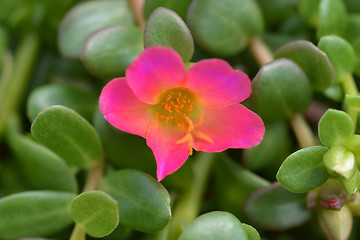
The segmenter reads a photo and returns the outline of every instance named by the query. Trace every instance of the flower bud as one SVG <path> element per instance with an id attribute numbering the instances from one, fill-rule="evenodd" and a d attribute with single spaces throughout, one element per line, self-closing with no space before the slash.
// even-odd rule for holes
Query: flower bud
<path id="1" fill-rule="evenodd" d="M 352 213 L 348 207 L 345 204 L 340 211 L 325 209 L 321 209 L 318 213 L 318 219 L 320 223 L 322 229 L 324 233 L 328 239 L 337 240 L 343 240 L 348 238 L 351 232 L 353 221 Z"/>

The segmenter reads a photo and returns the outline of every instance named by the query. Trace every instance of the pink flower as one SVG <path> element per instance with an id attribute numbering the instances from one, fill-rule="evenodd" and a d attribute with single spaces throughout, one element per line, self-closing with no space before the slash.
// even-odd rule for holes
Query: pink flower
<path id="1" fill-rule="evenodd" d="M 146 138 L 147 144 L 153 151 L 157 164 L 157 177 L 159 181 L 179 169 L 193 152 L 193 148 L 198 151 L 211 152 L 220 152 L 230 148 L 249 148 L 257 145 L 261 142 L 265 129 L 262 119 L 257 115 L 239 103 L 249 97 L 251 90 L 251 82 L 247 75 L 232 68 L 228 63 L 220 59 L 208 59 L 200 61 L 192 66 L 187 70 L 181 58 L 176 51 L 165 47 L 151 47 L 144 50 L 138 58 L 128 67 L 125 78 L 116 78 L 109 82 L 102 91 L 99 102 L 101 111 L 107 121 L 120 130 Z"/>

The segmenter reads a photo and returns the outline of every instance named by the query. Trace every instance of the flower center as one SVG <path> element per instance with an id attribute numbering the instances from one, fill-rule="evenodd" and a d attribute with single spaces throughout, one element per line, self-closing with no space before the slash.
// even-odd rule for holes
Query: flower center
<path id="1" fill-rule="evenodd" d="M 156 115 L 158 118 L 158 120 L 166 125 L 179 127 L 183 126 L 187 127 L 186 133 L 184 137 L 176 141 L 176 144 L 180 144 L 189 143 L 189 155 L 192 155 L 193 151 L 194 141 L 194 136 L 206 142 L 213 143 L 213 140 L 208 136 L 196 128 L 200 127 L 203 123 L 204 112 L 201 111 L 199 106 L 196 102 L 196 97 L 188 90 L 184 88 L 175 88 L 165 93 L 161 98 L 160 103 L 156 107 L 158 111 L 156 111 Z M 194 118 L 199 120 L 196 124 L 192 123 Z"/>
<path id="2" fill-rule="evenodd" d="M 191 117 L 194 106 L 195 98 L 192 93 L 185 89 L 180 88 L 176 88 L 169 91 L 163 95 L 162 100 L 160 104 L 159 109 L 156 113 L 160 121 L 166 124 L 170 124 L 179 127 L 186 123 L 186 119 Z"/>

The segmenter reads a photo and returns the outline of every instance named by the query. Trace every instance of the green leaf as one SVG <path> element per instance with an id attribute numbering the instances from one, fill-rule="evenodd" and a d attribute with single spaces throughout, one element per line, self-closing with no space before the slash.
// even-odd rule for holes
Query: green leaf
<path id="1" fill-rule="evenodd" d="M 335 146 L 341 144 L 354 132 L 353 123 L 351 117 L 343 111 L 332 109 L 328 109 L 325 113 L 321 118 L 318 125 L 318 132 L 320 140 L 325 145 L 329 147 Z"/>
<path id="2" fill-rule="evenodd" d="M 305 73 L 299 66 L 289 59 L 278 59 L 267 64 L 263 65 L 253 80 L 252 85 L 253 92 L 250 98 L 250 102 L 253 110 L 259 114 L 262 118 L 270 120 L 281 119 L 288 117 L 296 113 L 301 113 L 307 110 L 311 100 L 312 95 L 311 86 Z"/>
<path id="3" fill-rule="evenodd" d="M 321 38 L 318 43 L 318 48 L 322 50 L 327 55 L 335 70 L 336 75 L 335 82 L 342 82 L 342 78 L 347 75 L 353 73 L 355 65 L 355 53 L 353 48 L 347 41 L 342 38 L 337 36 L 332 35 L 330 36 L 326 36 Z"/>
<path id="4" fill-rule="evenodd" d="M 335 146 L 328 150 L 324 155 L 323 160 L 325 165 L 328 170 L 329 173 L 334 175 L 338 174 L 343 177 L 347 179 L 348 179 L 355 175 L 357 168 L 355 164 L 355 159 L 354 154 L 350 151 L 341 146 Z"/>
<path id="5" fill-rule="evenodd" d="M 31 131 L 34 138 L 46 146 L 65 160 L 70 165 L 85 168 L 90 168 L 102 159 L 102 150 L 99 138 L 94 128 L 87 121 L 74 111 L 64 106 L 53 106 L 40 113 L 32 124 Z"/>
<path id="6" fill-rule="evenodd" d="M 331 86 L 334 81 L 335 77 L 335 71 L 328 58 L 326 54 L 319 49 L 312 43 L 308 41 L 302 40 L 298 40 L 287 44 L 278 49 L 275 54 L 275 58 L 288 58 L 292 60 L 300 66 L 306 74 L 308 78 L 313 89 L 318 91 L 322 91 L 326 89 Z"/>
<path id="7" fill-rule="evenodd" d="M 348 179 L 340 177 L 339 179 L 342 185 L 346 191 L 350 194 L 354 194 L 359 190 L 360 186 L 360 174 L 358 170 L 356 169 L 355 173 L 352 177 Z"/>
<path id="8" fill-rule="evenodd" d="M 348 20 L 347 17 L 347 12 L 345 4 L 342 0 L 321 0 L 319 7 L 319 24 L 317 28 L 317 32 L 316 34 L 318 39 L 324 36 L 331 35 L 337 35 L 342 36 L 346 29 L 346 25 Z"/>
<path id="9" fill-rule="evenodd" d="M 77 192 L 77 184 L 74 176 L 71 171 L 65 163 L 60 157 L 49 150 L 49 149 L 27 137 L 23 136 L 16 131 L 15 126 L 10 126 L 16 123 L 13 121 L 9 122 L 9 130 L 7 136 L 8 143 L 10 148 L 16 157 L 16 160 L 19 164 L 19 169 L 23 174 L 27 183 L 34 189 L 40 189 L 64 191 L 73 192 Z"/>
<path id="10" fill-rule="evenodd" d="M 117 25 L 115 26 L 104 28 L 92 34 L 85 40 L 81 54 L 81 60 L 88 71 L 97 77 L 108 80 L 117 77 L 124 76 L 126 69 L 143 50 L 143 33 L 138 27 Z"/>
<path id="11" fill-rule="evenodd" d="M 27 102 L 27 115 L 30 121 L 34 121 L 38 113 L 42 111 L 51 106 L 58 105 L 62 105 L 70 108 L 74 110 L 88 120 L 91 120 L 98 101 L 94 94 L 74 87 L 69 85 L 63 84 L 48 84 L 37 88 L 31 92 Z"/>
<path id="12" fill-rule="evenodd" d="M 74 194 L 64 192 L 42 191 L 35 191 L 31 192 L 24 192 L 7 196 L 0 199 L 0 239 L 16 239 L 26 237 L 39 237 L 48 235 L 59 231 L 71 224 L 70 206 L 71 202 L 75 196 Z"/>
<path id="13" fill-rule="evenodd" d="M 286 188 L 291 191 L 300 193 L 303 192 L 307 192 L 321 185 L 326 182 L 329 177 L 325 166 L 323 162 L 323 158 L 324 154 L 328 151 L 328 148 L 320 146 L 314 146 L 299 150 L 287 157 L 281 166 L 276 176 L 277 180 Z"/>
<path id="14" fill-rule="evenodd" d="M 182 19 L 185 19 L 186 14 L 188 7 L 191 2 L 191 0 L 180 0 L 182 1 L 174 0 L 146 0 L 145 3 L 143 12 L 144 14 L 145 19 L 147 19 L 154 10 L 159 7 L 164 7 L 172 10 L 178 14 Z"/>
<path id="15" fill-rule="evenodd" d="M 109 160 L 114 165 L 118 168 L 125 168 L 136 169 L 147 173 L 152 174 L 156 171 L 156 163 L 154 160 L 154 156 L 150 148 L 147 147 L 145 139 L 141 137 L 123 132 L 109 124 L 104 118 L 102 113 L 97 108 L 94 121 L 94 126 L 100 136 L 104 148 L 104 152 Z"/>
<path id="16" fill-rule="evenodd" d="M 243 229 L 246 233 L 248 240 L 259 240 L 261 239 L 259 234 L 254 227 L 251 226 L 247 224 L 242 223 L 242 227 Z"/>
<path id="17" fill-rule="evenodd" d="M 266 170 L 266 173 L 273 169 L 276 173 L 283 160 L 290 154 L 292 146 L 292 140 L 289 131 L 288 125 L 286 121 L 277 121 L 275 122 L 265 122 L 265 128 L 266 130 L 263 139 L 259 145 L 255 147 L 249 149 L 245 149 L 244 164 L 248 169 L 253 170 Z"/>
<path id="18" fill-rule="evenodd" d="M 71 208 L 71 215 L 73 220 L 83 228 L 88 235 L 98 238 L 103 237 L 110 234 L 117 226 L 119 221 L 119 217 L 117 203 L 112 197 L 105 193 L 100 191 L 91 191 L 89 192 L 85 192 L 81 194 L 72 201 Z"/>
<path id="19" fill-rule="evenodd" d="M 170 197 L 168 193 L 164 187 L 152 177 L 137 170 L 120 170 L 109 173 L 104 179 L 101 185 L 101 190 L 102 190 L 109 194 L 118 201 L 119 212 L 120 216 L 120 223 L 139 231 L 146 232 L 155 232 L 164 228 L 171 218 Z"/>
<path id="20" fill-rule="evenodd" d="M 216 200 L 217 204 L 221 210 L 232 212 L 239 218 L 244 217 L 240 215 L 243 213 L 240 211 L 238 211 L 242 206 L 248 196 L 254 191 L 262 187 L 268 186 L 270 183 L 266 180 L 262 178 L 254 173 L 244 168 L 231 159 L 225 155 L 221 154 L 216 162 L 215 191 Z"/>
<path id="21" fill-rule="evenodd" d="M 263 229 L 280 231 L 300 225 L 309 219 L 311 215 L 311 211 L 306 206 L 306 194 L 300 194 L 292 193 L 283 188 L 279 183 L 275 183 L 271 185 L 254 192 L 247 200 L 243 208 L 247 216 L 255 226 L 259 226 Z"/>
<path id="22" fill-rule="evenodd" d="M 238 239 L 247 240 L 247 234 L 243 228 L 241 223 L 235 216 L 230 213 L 226 212 L 214 211 L 202 215 L 197 218 L 188 226 L 186 228 L 179 238 L 179 240 L 205 240 L 203 239 L 212 240 L 219 240 L 217 239 L 225 240 L 229 240 Z"/>
<path id="23" fill-rule="evenodd" d="M 350 42 L 352 43 L 357 40 L 360 36 L 360 14 L 358 13 L 356 14 L 350 14 L 348 18 L 348 21 L 345 38 Z"/>
<path id="24" fill-rule="evenodd" d="M 320 1 L 322 0 L 301 0 L 298 6 L 299 10 L 299 12 L 307 23 L 312 26 L 315 27 L 317 27 L 319 23 L 319 9 Z"/>
<path id="25" fill-rule="evenodd" d="M 348 107 L 354 107 L 358 109 L 360 109 L 360 96 L 354 96 L 346 95 L 345 98 L 345 102 Z"/>
<path id="26" fill-rule="evenodd" d="M 182 58 L 184 62 L 190 61 L 194 51 L 194 44 L 192 36 L 188 28 L 182 19 L 173 11 L 163 7 L 159 7 L 152 13 L 146 23 L 144 34 L 144 44 L 145 48 L 152 46 L 164 46 L 172 48 L 178 52 Z"/>
<path id="27" fill-rule="evenodd" d="M 353 42 L 352 43 L 355 53 L 355 66 L 354 73 L 358 76 L 360 76 L 360 37 L 359 37 Z"/>
<path id="28" fill-rule="evenodd" d="M 79 58 L 83 43 L 87 36 L 96 31 L 106 27 L 118 24 L 129 25 L 134 25 L 134 21 L 133 16 L 127 1 L 121 0 L 117 1 L 107 0 L 101 1 L 92 1 L 80 3 L 71 9 L 65 16 L 60 24 L 58 40 L 59 49 L 62 55 L 68 58 Z"/>
<path id="29" fill-rule="evenodd" d="M 258 3 L 261 8 L 263 14 L 267 25 L 273 25 L 281 22 L 288 18 L 293 12 L 297 5 L 298 1 L 296 0 L 274 0 L 270 1 L 266 0 L 257 0 Z"/>
<path id="30" fill-rule="evenodd" d="M 264 22 L 259 8 L 255 1 L 249 0 L 225 0 L 221 1 L 215 0 L 195 0 L 191 2 L 188 11 L 187 18 L 187 22 L 195 40 L 199 45 L 201 47 L 213 54 L 224 57 L 234 55 L 238 53 L 246 47 L 249 38 L 262 32 L 264 28 Z"/>

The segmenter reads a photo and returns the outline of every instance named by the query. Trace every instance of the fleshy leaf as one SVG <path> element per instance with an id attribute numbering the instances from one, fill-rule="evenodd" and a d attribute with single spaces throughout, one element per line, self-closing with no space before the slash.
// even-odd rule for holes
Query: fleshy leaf
<path id="1" fill-rule="evenodd" d="M 294 227 L 303 223 L 309 219 L 311 215 L 311 211 L 306 206 L 306 194 L 298 194 L 289 192 L 279 184 L 276 183 L 258 190 L 252 193 L 245 203 L 244 208 L 245 213 L 254 225 L 269 230 L 274 230 L 278 231 Z"/>
<path id="2" fill-rule="evenodd" d="M 96 31 L 102 28 L 118 24 L 129 25 L 134 25 L 134 20 L 130 9 L 127 2 L 123 0 L 118 1 L 108 0 L 102 1 L 93 1 L 80 3 L 71 9 L 65 16 L 60 24 L 58 40 L 59 48 L 62 55 L 69 58 L 79 58 L 83 43 L 87 36 Z"/>
<path id="3" fill-rule="evenodd" d="M 350 107 L 354 107 L 358 109 L 360 109 L 360 96 L 354 96 L 346 95 L 345 97 L 345 101 L 346 105 Z"/>
<path id="4" fill-rule="evenodd" d="M 355 158 L 353 153 L 345 149 L 344 147 L 340 146 L 335 146 L 330 149 L 325 153 L 323 158 L 324 162 L 324 163 L 330 174 L 334 174 L 334 175 L 338 174 L 347 179 L 348 179 L 355 175 L 357 168 L 355 164 Z"/>
<path id="5" fill-rule="evenodd" d="M 312 26 L 315 27 L 317 27 L 319 23 L 319 9 L 320 1 L 322 0 L 300 0 L 298 8 L 299 8 L 299 12 L 307 23 Z"/>
<path id="6" fill-rule="evenodd" d="M 246 199 L 250 194 L 252 192 L 262 187 L 268 186 L 270 183 L 266 180 L 262 178 L 254 173 L 242 167 L 234 161 L 222 153 L 219 158 L 216 162 L 216 176 L 215 187 L 216 195 L 215 193 L 217 204 L 219 205 L 220 209 L 225 211 L 234 212 L 236 216 L 241 217 L 242 212 L 238 211 L 242 206 Z M 240 189 L 239 186 L 243 186 Z"/>
<path id="7" fill-rule="evenodd" d="M 27 137 L 20 134 L 14 125 L 16 122 L 14 118 L 13 121 L 9 122 L 9 130 L 7 136 L 9 146 L 15 155 L 19 165 L 18 169 L 22 172 L 24 179 L 31 188 L 62 191 L 75 192 L 77 191 L 77 186 L 75 178 L 69 167 L 66 164 L 60 157 L 52 152 L 44 146 Z"/>
<path id="8" fill-rule="evenodd" d="M 347 20 L 347 12 L 345 4 L 342 0 L 321 0 L 319 7 L 319 24 L 317 28 L 317 38 L 319 39 L 324 36 L 331 35 L 337 35 L 341 36 L 345 32 L 346 28 Z"/>
<path id="9" fill-rule="evenodd" d="M 244 164 L 248 169 L 253 170 L 264 170 L 268 171 L 273 170 L 277 171 L 282 162 L 291 152 L 292 141 L 286 121 L 278 121 L 276 122 L 265 122 L 265 128 L 266 130 L 263 139 L 259 145 L 245 150 L 244 160 Z"/>
<path id="10" fill-rule="evenodd" d="M 334 69 L 325 53 L 320 50 L 311 42 L 302 40 L 298 40 L 287 44 L 278 49 L 275 54 L 275 58 L 289 58 L 295 62 L 303 69 L 307 76 L 313 89 L 320 91 L 324 90 L 331 86 L 334 81 L 335 77 L 335 73 Z"/>
<path id="11" fill-rule="evenodd" d="M 83 118 L 73 110 L 63 106 L 53 106 L 40 113 L 32 124 L 31 131 L 34 138 L 46 146 L 65 160 L 70 165 L 85 168 L 91 167 L 101 160 L 102 156 L 102 147 L 98 136 L 94 128 Z"/>
<path id="12" fill-rule="evenodd" d="M 124 76 L 126 68 L 130 65 L 141 52 L 143 49 L 143 33 L 139 28 L 132 26 L 117 25 L 102 29 L 92 34 L 85 40 L 81 54 L 81 60 L 88 71 L 98 78 L 109 80 L 116 77 Z"/>
<path id="13" fill-rule="evenodd" d="M 318 43 L 318 48 L 322 50 L 327 55 L 335 70 L 336 75 L 335 82 L 342 82 L 342 79 L 345 75 L 353 73 L 355 65 L 355 53 L 353 47 L 347 41 L 340 37 L 333 35 L 329 35 L 331 36 L 326 36 L 321 38 Z"/>
<path id="14" fill-rule="evenodd" d="M 359 190 L 360 186 L 360 174 L 358 170 L 356 170 L 354 175 L 350 178 L 349 179 L 343 178 L 341 178 L 339 179 L 342 185 L 346 191 L 350 194 L 354 194 Z"/>
<path id="15" fill-rule="evenodd" d="M 0 239 L 17 239 L 25 237 L 35 237 L 46 236 L 50 234 L 55 233 L 71 224 L 70 205 L 75 195 L 71 193 L 48 191 L 35 191 L 31 192 L 24 192 L 11 195 L 0 199 Z"/>
<path id="16" fill-rule="evenodd" d="M 324 154 L 328 151 L 328 148 L 320 146 L 314 146 L 299 150 L 287 157 L 281 166 L 276 176 L 277 180 L 286 188 L 291 191 L 300 193 L 303 192 L 307 192 L 323 184 L 329 177 L 327 170 L 323 162 L 323 158 Z"/>
<path id="17" fill-rule="evenodd" d="M 242 223 L 242 227 L 243 229 L 246 233 L 248 240 L 259 240 L 261 239 L 259 234 L 255 228 L 247 224 Z"/>
<path id="18" fill-rule="evenodd" d="M 318 131 L 319 137 L 322 143 L 327 146 L 330 147 L 340 144 L 346 140 L 346 138 L 353 134 L 354 129 L 352 120 L 349 115 L 342 111 L 333 109 L 329 109 L 321 118 L 318 125 Z"/>
<path id="19" fill-rule="evenodd" d="M 81 115 L 88 120 L 91 120 L 93 116 L 93 113 L 97 105 L 97 100 L 95 94 L 92 94 L 69 85 L 61 84 L 49 84 L 37 88 L 31 93 L 28 99 L 27 104 L 27 115 L 30 121 L 34 121 L 38 113 L 42 111 L 51 106 L 58 105 L 62 105 L 73 109 Z"/>
<path id="20" fill-rule="evenodd" d="M 170 197 L 166 189 L 152 177 L 137 170 L 118 170 L 107 175 L 102 182 L 101 189 L 102 190 L 109 194 L 118 201 L 118 205 L 120 217 L 120 223 L 142 232 L 155 232 L 164 228 L 171 218 Z"/>
<path id="21" fill-rule="evenodd" d="M 235 216 L 230 213 L 226 212 L 214 211 L 216 212 L 212 212 L 204 214 L 195 219 L 190 225 L 186 227 L 184 231 L 179 238 L 179 240 L 201 240 L 205 239 L 210 240 L 216 240 L 220 239 L 225 240 L 239 239 L 248 240 L 246 231 L 242 228 L 242 224 Z"/>
<path id="22" fill-rule="evenodd" d="M 277 59 L 277 60 L 262 66 L 258 73 L 253 80 L 252 85 L 253 92 L 250 98 L 250 102 L 252 107 L 261 117 L 269 120 L 280 119 L 291 116 L 292 114 L 305 112 L 310 104 L 312 93 L 310 83 L 304 71 L 299 66 L 289 59 Z"/>
<path id="23" fill-rule="evenodd" d="M 117 206 L 117 202 L 112 197 L 105 193 L 100 191 L 92 191 L 88 192 L 85 192 L 81 194 L 72 201 L 71 208 L 71 215 L 74 221 L 82 227 L 88 235 L 98 238 L 103 237 L 110 234 L 117 226 L 119 221 L 119 215 Z"/>
<path id="24" fill-rule="evenodd" d="M 182 19 L 173 11 L 163 7 L 159 7 L 152 13 L 146 23 L 144 34 L 144 44 L 145 48 L 152 46 L 162 46 L 171 47 L 179 53 L 182 58 L 184 62 L 190 61 L 194 51 L 194 44 L 191 33 Z"/>
<path id="25" fill-rule="evenodd" d="M 221 1 L 215 0 L 193 0 L 189 7 L 187 17 L 187 22 L 195 40 L 200 46 L 211 53 L 221 56 L 228 56 L 236 54 L 245 48 L 249 37 L 260 34 L 264 28 L 264 24 L 260 9 L 254 0 L 225 0 Z"/>

